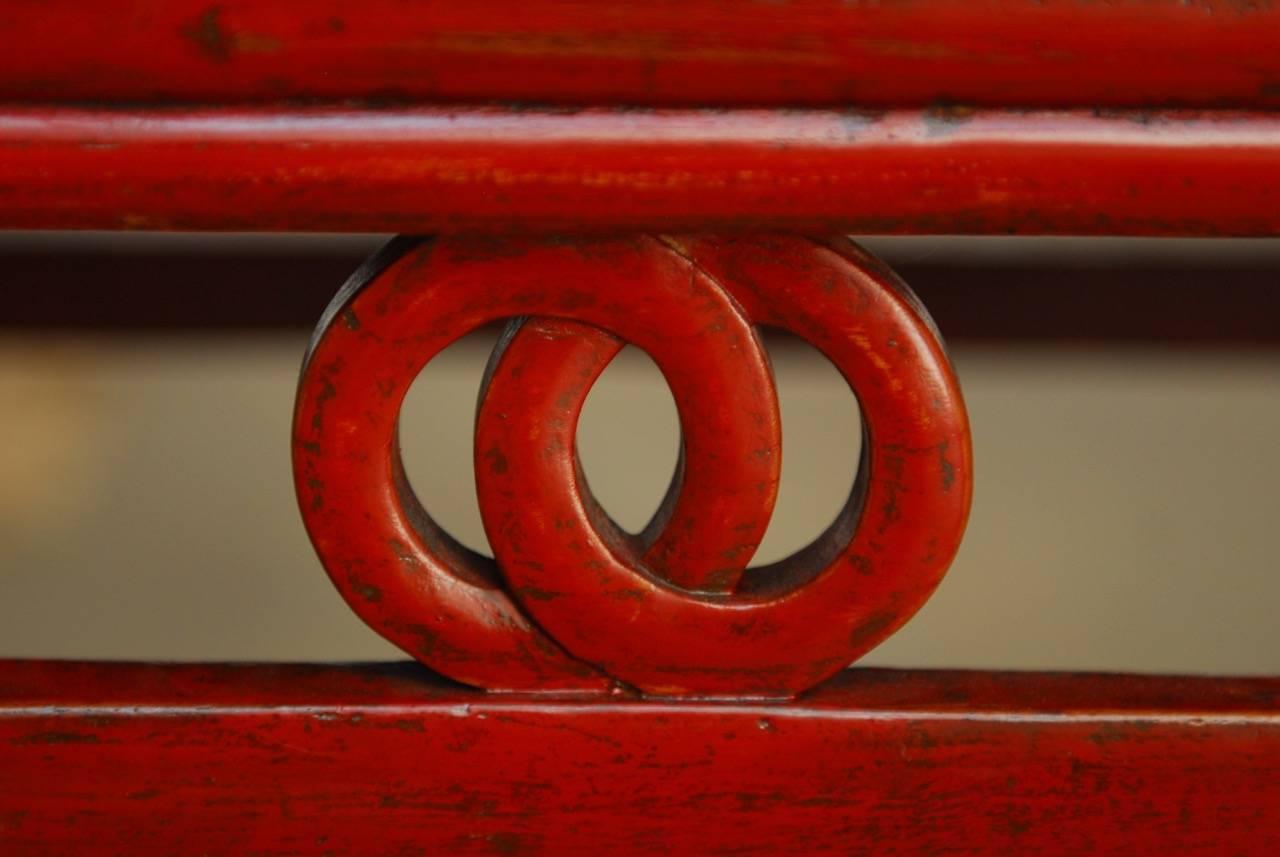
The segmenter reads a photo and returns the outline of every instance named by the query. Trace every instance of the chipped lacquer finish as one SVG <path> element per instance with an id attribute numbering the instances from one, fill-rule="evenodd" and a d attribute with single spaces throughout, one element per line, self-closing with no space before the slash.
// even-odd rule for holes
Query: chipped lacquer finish
<path id="1" fill-rule="evenodd" d="M 586 854 L 1096 855 L 1117 854 L 1275 855 L 1280 844 L 1280 681 L 979 673 L 852 671 L 794 704 L 614 701 L 487 695 L 442 684 L 417 668 L 219 667 L 0 662 L 0 850 L 8 854 Z"/>
<path id="2" fill-rule="evenodd" d="M 903 624 L 933 591 L 957 550 L 969 510 L 971 473 L 968 423 L 958 385 L 932 324 L 905 285 L 853 243 L 778 236 L 639 238 L 622 239 L 404 239 L 392 243 L 351 279 L 332 303 L 313 340 L 299 386 L 294 426 L 295 475 L 302 514 L 322 562 L 351 607 L 377 631 L 432 668 L 465 683 L 497 689 L 637 689 L 656 695 L 787 697 L 841 670 Z M 746 570 L 773 511 L 781 462 L 780 424 L 772 376 L 754 325 L 784 327 L 827 355 L 858 395 L 864 424 L 860 475 L 841 514 L 816 542 L 784 562 Z M 401 402 L 418 371 L 443 347 L 480 325 L 519 315 L 490 360 L 477 411 L 474 454 L 481 513 L 496 563 L 467 551 L 436 526 L 414 497 L 401 466 L 396 430 Z M 575 445 L 578 418 L 592 382 L 627 341 L 648 351 L 671 386 L 683 430 L 681 463 L 664 503 L 641 535 L 623 534 L 596 505 L 578 466 Z"/>
<path id="3" fill-rule="evenodd" d="M 467 688 L 411 665 L 396 667 L 166 666 L 0 662 L 0 853 L 475 854 L 1274 854 L 1280 852 L 1280 681 L 841 670 L 909 618 L 937 584 L 959 542 L 971 491 L 968 428 L 956 381 L 928 317 L 891 273 L 849 243 L 759 232 L 1280 235 L 1280 8 L 1235 0 L 919 0 L 915 3 L 511 0 L 421 4 L 391 0 L 45 1 L 0 11 L 0 228 L 374 230 L 478 237 L 398 240 L 353 279 L 320 326 L 300 386 L 293 450 L 299 497 L 311 537 L 342 595 L 376 630 Z M 819 345 L 857 390 L 868 425 L 860 480 L 837 524 L 812 548 L 775 569 L 746 569 L 772 507 L 778 472 L 778 410 L 755 324 L 785 326 Z M 476 419 L 478 486 L 496 565 L 470 554 L 432 524 L 411 493 L 395 452 L 398 403 L 418 370 L 441 347 L 478 323 L 519 315 L 489 366 Z M 671 382 L 685 431 L 683 464 L 655 522 L 637 537 L 620 533 L 595 505 L 570 449 L 585 390 L 625 340 L 649 349 Z M 706 232 L 723 237 L 510 238 L 510 233 Z"/>
<path id="4" fill-rule="evenodd" d="M 0 36 L 0 100 L 227 101 L 305 99 L 528 101 L 568 103 L 775 105 L 978 103 L 990 105 L 1179 106 L 1280 106 L 1280 7 L 1250 0 L 894 0 L 647 0 L 478 0 L 426 3 L 409 0 L 219 0 L 44 0 L 6 5 Z"/>
<path id="5" fill-rule="evenodd" d="M 921 110 L 533 110 L 496 107 L 364 109 L 288 105 L 269 108 L 111 108 L 0 106 L 0 228 L 35 228 L 315 230 L 420 233 L 462 232 L 751 231 L 782 229 L 814 233 L 1201 235 L 1278 235 L 1280 226 L 1280 116 L 1269 113 L 975 111 L 957 108 Z"/>

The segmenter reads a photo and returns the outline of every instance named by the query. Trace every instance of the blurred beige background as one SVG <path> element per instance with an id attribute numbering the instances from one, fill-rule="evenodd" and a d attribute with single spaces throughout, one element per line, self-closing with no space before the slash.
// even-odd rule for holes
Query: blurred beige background
<path id="1" fill-rule="evenodd" d="M 960 346 L 952 348 L 973 420 L 977 477 L 972 522 L 959 558 L 934 598 L 908 626 L 866 659 L 869 664 L 1240 673 L 1280 673 L 1280 577 L 1275 560 L 1280 459 L 1280 353 L 1242 351 Z M 400 657 L 346 609 L 314 558 L 294 507 L 288 453 L 290 408 L 306 334 L 105 337 L 5 334 L 0 345 L 0 656 L 175 659 L 379 659 Z M 774 559 L 802 545 L 829 523 L 848 490 L 856 459 L 857 412 L 852 396 L 828 363 L 807 348 L 785 343 L 774 353 L 784 417 L 784 480 L 777 514 L 757 561 Z M 638 527 L 659 500 L 674 463 L 678 439 L 674 407 L 659 374 L 645 356 L 628 349 L 592 393 L 579 439 L 585 468 L 601 501 L 625 526 Z M 481 336 L 459 343 L 429 368 L 410 394 L 402 431 L 411 479 L 433 515 L 468 544 L 484 547 L 470 472 L 470 428 L 475 392 L 489 344 Z"/>

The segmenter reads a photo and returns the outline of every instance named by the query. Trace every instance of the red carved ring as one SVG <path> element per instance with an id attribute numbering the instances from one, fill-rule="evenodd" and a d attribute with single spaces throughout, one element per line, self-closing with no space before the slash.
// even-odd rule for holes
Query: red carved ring
<path id="1" fill-rule="evenodd" d="M 964 529 L 971 493 L 971 458 L 967 419 L 958 386 L 929 317 L 894 275 L 850 242 L 794 238 L 640 237 L 616 240 L 486 239 L 395 240 L 350 279 L 321 321 L 304 366 L 295 415 L 293 467 L 305 523 L 325 567 L 347 601 L 373 628 L 429 666 L 460 681 L 493 689 L 598 691 L 622 683 L 659 695 L 791 696 L 833 674 L 886 638 L 921 606 L 950 564 Z M 848 504 L 816 542 L 780 564 L 746 569 L 773 510 L 780 465 L 780 431 L 775 390 L 755 325 L 787 328 L 825 353 L 857 392 L 864 420 L 863 463 Z M 399 457 L 396 427 L 403 395 L 423 366 L 445 346 L 483 323 L 517 317 L 490 362 L 476 422 L 475 458 L 481 510 L 496 563 L 464 549 L 432 522 L 409 489 Z M 671 385 L 683 429 L 681 467 L 654 521 L 638 536 L 625 535 L 599 510 L 580 473 L 574 446 L 578 417 L 592 382 L 626 341 L 647 350 Z"/>

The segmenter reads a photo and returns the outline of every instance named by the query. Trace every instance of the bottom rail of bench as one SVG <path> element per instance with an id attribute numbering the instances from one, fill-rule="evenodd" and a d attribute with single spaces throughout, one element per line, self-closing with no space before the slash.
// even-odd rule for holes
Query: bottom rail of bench
<path id="1" fill-rule="evenodd" d="M 795 702 L 639 700 L 621 696 L 579 698 L 483 694 L 445 683 L 416 666 L 186 665 L 0 661 L 0 854 L 24 854 L 633 854 L 646 853 L 931 854 L 1280 854 L 1280 680 L 919 671 L 853 670 Z"/>

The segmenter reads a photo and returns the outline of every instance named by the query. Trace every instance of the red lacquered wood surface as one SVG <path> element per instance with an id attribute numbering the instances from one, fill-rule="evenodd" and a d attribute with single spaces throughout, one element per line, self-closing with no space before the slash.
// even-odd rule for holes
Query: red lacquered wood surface
<path id="1" fill-rule="evenodd" d="M 788 704 L 555 700 L 523 696 L 496 697 L 445 686 L 412 668 L 158 666 L 0 662 L 0 851 L 7 855 L 116 854 L 803 854 L 1274 855 L 1280 848 L 1280 680 L 1258 680 L 852 671 L 800 701 Z"/>
<path id="2" fill-rule="evenodd" d="M 0 32 L 0 98 L 11 100 L 205 101 L 341 98 L 553 101 L 564 103 L 832 105 L 973 102 L 985 104 L 1267 106 L 1280 105 L 1280 10 L 1273 3 L 1238 0 L 915 0 L 908 2 L 677 0 L 479 0 L 428 3 L 405 0 L 165 0 L 43 0 L 5 5 Z"/>
<path id="3" fill-rule="evenodd" d="M 710 483 L 688 518 L 732 536 L 729 547 L 667 537 L 690 529 L 677 503 L 629 546 L 591 499 L 573 451 L 579 414 L 591 386 L 621 343 L 599 350 L 585 326 L 535 317 L 519 325 L 491 364 L 476 423 L 476 476 L 482 515 L 495 558 L 515 593 L 537 592 L 520 600 L 534 619 L 573 653 L 649 693 L 787 696 L 851 664 L 902 625 L 932 593 L 958 548 L 969 510 L 971 466 L 967 417 L 958 385 L 930 321 L 906 287 L 871 257 L 849 242 L 758 235 L 739 239 L 675 236 L 665 243 L 729 292 L 749 323 L 788 329 L 829 357 L 858 396 L 864 427 L 859 481 L 837 519 L 811 546 L 779 563 L 746 570 L 772 506 L 750 491 L 729 512 L 716 499 L 741 479 L 729 481 L 764 456 L 777 463 L 781 446 L 760 446 L 742 456 L 723 443 L 700 449 L 688 441 L 699 417 L 675 394 L 685 433 L 681 501 L 692 483 Z M 714 346 L 682 366 L 652 354 L 676 390 L 683 376 L 708 376 L 703 364 L 721 351 Z M 754 413 L 713 386 L 713 396 L 698 404 L 749 425 L 759 423 Z M 708 573 L 692 580 L 682 567 L 703 568 Z M 504 467 L 491 467 L 493 451 L 500 452 Z M 695 598 L 667 583 L 706 593 Z"/>
<path id="4" fill-rule="evenodd" d="M 675 530 L 677 550 L 723 551 L 742 541 L 759 541 L 771 510 L 779 474 L 777 405 L 765 356 L 748 321 L 735 310 L 730 296 L 653 238 L 573 243 L 559 240 L 394 241 L 351 278 L 331 304 L 313 342 L 299 386 L 294 423 L 294 469 L 299 501 L 308 531 L 329 574 L 352 608 L 388 639 L 445 674 L 470 684 L 507 689 L 605 689 L 609 683 L 590 665 L 568 657 L 514 604 L 493 563 L 456 545 L 422 510 L 404 476 L 397 440 L 400 404 L 420 369 L 444 347 L 479 326 L 528 313 L 577 318 L 610 330 L 653 353 L 666 369 L 689 430 L 689 446 L 701 458 L 718 450 L 740 468 L 698 469 L 691 481 L 694 510 L 683 496 L 675 511 L 686 526 Z M 478 467 L 507 468 L 502 448 L 476 446 Z M 531 494 L 520 499 L 540 523 L 552 520 Z M 563 553 L 555 561 L 585 572 L 584 558 Z M 747 533 L 725 526 L 726 518 L 746 524 Z"/>
<path id="5" fill-rule="evenodd" d="M 256 110 L 94 110 L 14 107 L 0 111 L 0 228 L 35 228 L 315 230 L 420 233 L 471 231 L 803 230 L 815 233 L 962 233 L 1186 235 L 1280 235 L 1280 114 L 1122 114 L 1006 112 L 588 111 L 558 113 L 499 109 L 359 111 L 338 109 Z"/>
<path id="6" fill-rule="evenodd" d="M 605 676 L 654 696 L 789 697 L 842 670 L 901 626 L 930 596 L 955 555 L 968 517 L 972 469 L 967 417 L 956 379 L 928 316 L 894 274 L 849 241 L 759 235 L 741 238 L 698 236 L 617 239 L 469 238 L 393 241 L 350 279 L 332 302 L 312 341 L 299 387 L 294 422 L 294 473 L 301 513 L 324 567 L 351 607 L 377 631 L 432 668 L 460 681 L 492 689 L 606 689 Z M 782 457 L 777 398 L 756 325 L 783 328 L 805 339 L 829 358 L 858 395 L 864 428 L 846 440 L 864 456 L 857 481 L 838 519 L 811 545 L 780 563 L 747 570 L 773 509 Z M 461 548 L 432 522 L 405 479 L 396 437 L 401 403 L 416 375 L 442 348 L 484 323 L 520 316 L 493 356 L 479 397 L 474 446 L 477 495 L 495 563 Z M 578 419 L 591 385 L 628 341 L 650 353 L 672 389 L 682 427 L 681 463 L 665 502 L 639 537 L 625 534 L 596 506 L 575 453 Z"/>

